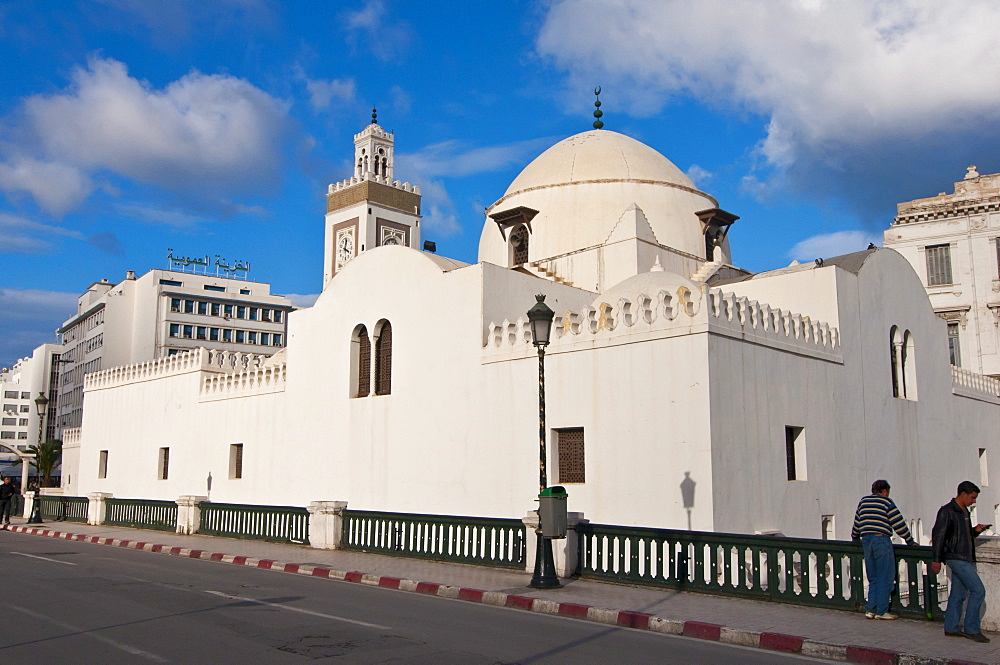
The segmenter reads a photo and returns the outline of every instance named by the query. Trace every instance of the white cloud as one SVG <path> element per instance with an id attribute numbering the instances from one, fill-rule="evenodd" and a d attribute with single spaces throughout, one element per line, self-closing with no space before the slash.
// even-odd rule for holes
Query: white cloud
<path id="1" fill-rule="evenodd" d="M 659 111 L 673 95 L 692 96 L 710 106 L 751 112 L 768 117 L 767 134 L 758 149 L 771 169 L 789 173 L 789 183 L 804 189 L 823 188 L 833 193 L 885 200 L 885 180 L 938 191 L 942 185 L 913 182 L 915 175 L 951 157 L 960 165 L 978 150 L 991 156 L 1000 142 L 1000 88 L 988 82 L 1000 79 L 1000 58 L 995 57 L 995 31 L 1000 22 L 1000 4 L 986 1 L 884 0 L 869 2 L 829 2 L 809 0 L 703 1 L 556 0 L 549 8 L 536 42 L 536 51 L 569 73 L 568 87 L 584 92 L 598 80 L 617 105 L 639 115 Z"/>
<path id="2" fill-rule="evenodd" d="M 34 348 L 43 343 L 55 341 L 54 330 L 75 313 L 78 294 L 34 289 L 0 288 L 0 309 L 9 325 L 5 326 L 3 335 L 0 335 L 0 366 L 11 367 L 17 359 L 29 355 Z"/>
<path id="3" fill-rule="evenodd" d="M 129 203 L 120 205 L 115 208 L 122 214 L 146 223 L 150 222 L 181 229 L 190 229 L 205 221 L 203 217 L 178 210 Z"/>
<path id="4" fill-rule="evenodd" d="M 315 111 L 325 110 L 335 103 L 350 103 L 355 100 L 356 92 L 356 85 L 354 79 L 350 78 L 326 80 L 310 79 L 302 73 L 301 77 L 304 81 L 310 97 L 310 104 Z"/>
<path id="5" fill-rule="evenodd" d="M 215 199 L 238 193 L 254 191 L 273 182 L 281 167 L 281 140 L 287 126 L 286 105 L 240 78 L 191 72 L 160 90 L 129 76 L 124 63 L 94 57 L 85 68 L 74 69 L 71 87 L 61 94 L 37 95 L 25 99 L 16 120 L 19 125 L 8 145 L 8 162 L 1 167 L 18 175 L 11 187 L 30 192 L 47 209 L 66 211 L 86 190 L 88 179 L 104 170 L 178 193 Z M 74 188 L 60 200 L 40 191 L 37 183 L 45 169 L 79 173 Z"/>
<path id="6" fill-rule="evenodd" d="M 713 173 L 702 167 L 696 164 L 692 164 L 687 170 L 686 174 L 694 183 L 700 187 L 703 186 L 712 179 Z"/>
<path id="7" fill-rule="evenodd" d="M 43 210 L 53 215 L 60 216 L 79 205 L 94 189 L 90 178 L 74 166 L 55 162 L 44 162 L 27 157 L 14 160 L 10 163 L 0 163 L 0 188 L 9 193 L 26 192 L 32 196 Z M 58 186 L 52 185 L 59 182 Z"/>
<path id="8" fill-rule="evenodd" d="M 42 253 L 50 251 L 55 247 L 52 241 L 53 236 L 58 236 L 82 239 L 83 235 L 78 232 L 55 226 L 40 223 L 4 212 L 0 212 L 0 253 Z"/>
<path id="9" fill-rule="evenodd" d="M 303 308 L 311 307 L 314 305 L 320 294 L 286 294 L 285 297 L 289 299 L 296 308 Z"/>
<path id="10" fill-rule="evenodd" d="M 377 58 L 385 62 L 399 58 L 409 47 L 415 38 L 415 34 L 408 22 L 391 19 L 387 14 L 385 3 L 381 0 L 369 0 L 360 10 L 345 13 L 342 19 L 342 24 L 347 30 L 350 43 L 356 47 L 362 45 Z"/>
<path id="11" fill-rule="evenodd" d="M 827 258 L 863 250 L 867 248 L 870 242 L 880 246 L 883 236 L 879 233 L 868 232 L 859 230 L 848 230 L 813 236 L 800 241 L 789 250 L 787 254 L 788 258 L 800 261 L 810 261 L 819 258 Z"/>

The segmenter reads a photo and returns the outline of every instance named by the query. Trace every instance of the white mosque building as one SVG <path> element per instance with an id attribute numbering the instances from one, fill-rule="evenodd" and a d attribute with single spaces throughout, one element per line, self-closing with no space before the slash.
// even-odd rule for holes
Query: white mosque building
<path id="1" fill-rule="evenodd" d="M 736 219 L 659 152 L 627 136 L 600 128 L 569 137 L 537 156 L 486 212 L 477 263 L 470 265 L 420 250 L 420 188 L 393 179 L 394 137 L 374 122 L 355 137 L 355 175 L 328 190 L 323 292 L 313 307 L 289 314 L 287 348 L 267 359 L 203 350 L 87 375 L 83 427 L 66 433 L 63 480 L 66 495 L 104 492 L 120 498 L 168 499 L 201 494 L 217 502 L 305 506 L 314 501 L 345 501 L 354 509 L 517 518 L 533 508 L 538 486 L 538 363 L 525 315 L 540 293 L 557 313 L 545 364 L 549 482 L 567 488 L 569 509 L 596 523 L 848 539 L 855 504 L 876 478 L 889 478 L 897 504 L 927 542 L 932 518 L 962 479 L 981 484 L 980 521 L 991 522 L 1000 499 L 989 478 L 988 458 L 999 459 L 1000 401 L 997 382 L 949 364 L 946 323 L 935 315 L 921 281 L 907 261 L 893 250 L 870 250 L 752 275 L 733 266 L 727 232 Z"/>

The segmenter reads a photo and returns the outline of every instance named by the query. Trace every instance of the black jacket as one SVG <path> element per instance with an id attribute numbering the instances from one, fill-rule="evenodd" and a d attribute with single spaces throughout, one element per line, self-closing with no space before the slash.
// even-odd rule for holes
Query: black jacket
<path id="1" fill-rule="evenodd" d="M 961 560 L 972 562 L 976 562 L 974 538 L 978 535 L 974 532 L 969 512 L 953 500 L 939 509 L 932 531 L 933 562 L 945 562 L 949 559 Z"/>
<path id="2" fill-rule="evenodd" d="M 13 495 L 17 494 L 17 490 L 12 483 L 0 483 L 0 500 L 7 500 L 11 499 Z"/>

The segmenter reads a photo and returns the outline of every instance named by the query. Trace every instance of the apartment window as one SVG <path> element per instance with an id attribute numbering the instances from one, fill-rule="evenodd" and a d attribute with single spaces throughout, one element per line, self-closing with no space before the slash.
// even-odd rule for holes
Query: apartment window
<path id="1" fill-rule="evenodd" d="M 17 399 L 19 394 L 18 391 L 5 391 L 4 394 L 4 398 L 8 398 Z"/>
<path id="2" fill-rule="evenodd" d="M 945 244 L 943 245 L 929 246 L 925 248 L 927 273 L 927 282 L 928 286 L 953 284 L 952 267 L 950 257 L 950 245 Z"/>
<path id="3" fill-rule="evenodd" d="M 200 300 L 197 304 L 198 315 L 208 315 L 208 303 Z"/>
<path id="4" fill-rule="evenodd" d="M 578 428 L 555 429 L 556 439 L 556 452 L 557 458 L 556 462 L 558 482 L 563 483 L 585 483 L 584 428 Z"/>
<path id="5" fill-rule="evenodd" d="M 251 295 L 251 291 L 248 289 L 240 289 L 240 294 L 245 295 Z"/>
<path id="6" fill-rule="evenodd" d="M 30 397 L 30 392 L 24 391 L 25 392 L 21 392 L 20 397 L 22 399 L 29 399 Z M 58 356 L 54 356 L 55 359 L 58 359 Z"/>
<path id="7" fill-rule="evenodd" d="M 6 402 L 3 406 L 3 411 L 17 412 L 17 405 L 13 404 L 6 404 Z"/>
<path id="8" fill-rule="evenodd" d="M 180 287 L 182 286 L 182 282 L 174 280 L 160 279 L 158 284 L 167 286 Z"/>
<path id="9" fill-rule="evenodd" d="M 212 316 L 219 316 L 221 309 L 221 305 L 218 303 L 212 303 L 210 311 Z"/>
<path id="10" fill-rule="evenodd" d="M 274 334 L 273 337 L 273 346 L 281 346 L 282 344 L 282 335 L 280 334 Z"/>
<path id="11" fill-rule="evenodd" d="M 180 333 L 180 324 L 170 324 L 169 329 L 169 337 L 174 338 L 178 337 Z"/>
<path id="12" fill-rule="evenodd" d="M 99 458 L 98 479 L 105 479 L 107 476 L 108 450 L 101 450 L 99 453 Z"/>
<path id="13" fill-rule="evenodd" d="M 225 292 L 225 288 L 221 286 L 211 285 L 204 285 L 204 290 L 219 292 Z"/>
<path id="14" fill-rule="evenodd" d="M 18 426 L 28 426 L 29 422 L 30 421 L 26 418 L 22 418 L 18 419 Z"/>
<path id="15" fill-rule="evenodd" d="M 246 319 L 246 314 L 247 308 L 244 306 L 236 306 L 236 315 L 238 319 Z"/>
<path id="16" fill-rule="evenodd" d="M 2 418 L 2 421 L 0 421 L 0 425 L 9 426 L 16 426 L 18 418 Z"/>
<path id="17" fill-rule="evenodd" d="M 785 444 L 786 460 L 787 480 L 792 481 L 797 481 L 806 480 L 806 462 L 804 428 L 792 426 L 785 426 Z"/>
<path id="18" fill-rule="evenodd" d="M 248 311 L 249 311 L 249 320 L 258 320 L 259 316 L 259 309 L 255 307 L 251 307 Z"/>
<path id="19" fill-rule="evenodd" d="M 375 355 L 376 395 L 387 395 L 391 393 L 392 338 L 391 324 L 386 320 L 382 325 L 375 344 Z"/>
<path id="20" fill-rule="evenodd" d="M 167 354 L 168 357 L 173 356 L 178 354 L 182 351 L 187 351 L 183 349 L 170 348 L 172 349 L 168 349 Z"/>
<path id="21" fill-rule="evenodd" d="M 15 439 L 15 432 L 11 431 L 4 431 L 0 432 L 0 439 Z"/>
<path id="22" fill-rule="evenodd" d="M 196 330 L 196 335 L 197 339 L 201 340 L 205 340 L 207 337 L 207 327 L 202 326 L 198 326 Z"/>
<path id="23" fill-rule="evenodd" d="M 961 368 L 961 358 L 959 334 L 959 322 L 948 322 L 947 326 L 948 340 L 948 345 L 951 365 Z"/>
<path id="24" fill-rule="evenodd" d="M 24 413 L 30 412 L 30 406 L 28 405 L 20 405 L 19 410 L 19 412 Z"/>
<path id="25" fill-rule="evenodd" d="M 183 337 L 186 339 L 192 339 L 194 332 L 194 327 L 191 325 L 183 325 Z"/>
<path id="26" fill-rule="evenodd" d="M 209 339 L 212 341 L 218 341 L 220 337 L 220 328 L 213 327 L 209 329 Z"/>
<path id="27" fill-rule="evenodd" d="M 980 486 L 984 487 L 988 487 L 989 483 L 988 462 L 986 449 L 980 447 L 979 451 Z"/>
<path id="28" fill-rule="evenodd" d="M 233 306 L 229 304 L 225 304 L 223 310 L 224 316 L 228 318 L 233 316 Z"/>
<path id="29" fill-rule="evenodd" d="M 27 439 L 28 437 L 28 433 L 26 432 L 19 432 L 18 435 L 18 439 L 23 440 Z"/>
<path id="30" fill-rule="evenodd" d="M 271 322 L 271 317 L 270 310 L 262 307 L 261 312 L 261 320 L 265 322 Z"/>
<path id="31" fill-rule="evenodd" d="M 230 445 L 229 472 L 229 479 L 242 479 L 243 461 L 243 444 L 241 443 Z"/>
<path id="32" fill-rule="evenodd" d="M 177 298 L 171 298 L 171 312 L 181 312 L 181 299 Z"/>
<path id="33" fill-rule="evenodd" d="M 222 332 L 224 342 L 232 342 L 233 334 L 233 329 L 223 329 Z"/>
<path id="34" fill-rule="evenodd" d="M 245 331 L 241 330 L 236 330 L 235 339 L 236 343 L 245 343 Z"/>
<path id="35" fill-rule="evenodd" d="M 251 344 L 257 344 L 258 333 L 255 331 L 248 331 L 247 335 L 248 343 Z"/>
<path id="36" fill-rule="evenodd" d="M 273 319 L 275 323 L 281 323 L 282 321 L 283 316 L 283 312 L 280 310 L 274 310 L 273 315 Z"/>
<path id="37" fill-rule="evenodd" d="M 260 333 L 260 344 L 264 346 L 270 345 L 270 333 Z"/>
<path id="38" fill-rule="evenodd" d="M 195 301 L 191 300 L 184 300 L 184 312 L 192 314 L 195 312 Z"/>
<path id="39" fill-rule="evenodd" d="M 168 479 L 169 469 L 169 447 L 159 447 L 158 472 L 158 479 L 163 480 Z"/>

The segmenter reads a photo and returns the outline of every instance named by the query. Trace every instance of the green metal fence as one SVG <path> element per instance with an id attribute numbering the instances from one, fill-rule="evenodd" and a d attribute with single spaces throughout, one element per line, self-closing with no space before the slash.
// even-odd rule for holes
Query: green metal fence
<path id="1" fill-rule="evenodd" d="M 525 539 L 523 522 L 516 519 L 475 518 L 471 517 L 344 510 L 342 548 L 410 557 L 501 567 L 525 568 Z"/>
<path id="2" fill-rule="evenodd" d="M 11 497 L 10 511 L 10 515 L 16 517 L 22 517 L 24 510 L 24 498 L 21 494 L 16 494 Z"/>
<path id="3" fill-rule="evenodd" d="M 864 607 L 865 587 L 862 547 L 848 542 L 599 525 L 586 523 L 578 525 L 581 576 L 613 581 L 854 611 Z M 900 547 L 895 548 L 897 563 L 897 584 L 892 601 L 894 610 L 906 617 L 942 618 L 938 577 L 930 572 L 931 551 L 929 547 Z"/>
<path id="4" fill-rule="evenodd" d="M 46 496 L 42 496 L 40 502 L 40 515 L 46 519 L 84 522 L 88 520 L 89 501 L 88 497 Z"/>
<path id="5" fill-rule="evenodd" d="M 200 505 L 201 513 L 199 533 L 212 535 L 297 543 L 307 543 L 309 536 L 309 514 L 306 508 L 281 506 L 248 505 L 202 502 Z"/>
<path id="6" fill-rule="evenodd" d="M 121 526 L 169 531 L 176 531 L 178 508 L 176 502 L 169 501 L 107 498 L 105 502 L 105 515 L 103 521 L 104 525 Z"/>

